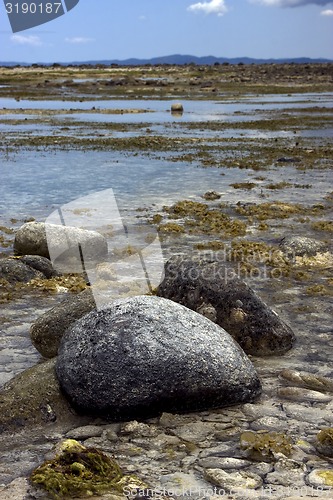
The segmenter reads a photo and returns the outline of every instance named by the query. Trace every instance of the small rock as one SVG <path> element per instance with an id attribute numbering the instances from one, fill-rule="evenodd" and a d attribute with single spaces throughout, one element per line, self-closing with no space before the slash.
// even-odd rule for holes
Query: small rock
<path id="1" fill-rule="evenodd" d="M 333 379 L 328 378 L 302 371 L 302 372 L 297 371 L 289 369 L 285 369 L 279 374 L 280 378 L 298 386 L 323 392 L 333 392 Z"/>
<path id="2" fill-rule="evenodd" d="M 71 424 L 85 423 L 86 418 L 80 418 L 72 409 L 60 390 L 59 383 L 55 374 L 55 360 L 51 360 L 40 364 L 26 370 L 15 377 L 3 387 L 0 393 L 0 433 L 4 431 L 15 429 L 21 429 L 27 426 L 50 425 L 50 421 L 45 420 L 45 411 L 51 412 L 52 418 L 51 422 Z"/>
<path id="3" fill-rule="evenodd" d="M 328 490 L 332 488 L 333 486 L 333 470 L 331 469 L 315 469 L 307 476 L 307 480 L 310 485 L 318 488 L 319 487 L 325 489 L 323 490 Z"/>
<path id="4" fill-rule="evenodd" d="M 19 259 L 20 261 L 34 269 L 41 272 L 48 279 L 60 274 L 54 269 L 52 264 L 50 260 L 45 257 L 38 256 L 34 255 L 25 255 Z"/>
<path id="5" fill-rule="evenodd" d="M 328 402 L 332 400 L 332 396 L 322 394 L 321 392 L 306 389 L 293 387 L 282 387 L 277 390 L 278 396 L 286 399 L 294 401 L 313 402 Z"/>
<path id="6" fill-rule="evenodd" d="M 325 252 L 327 249 L 327 244 L 323 242 L 310 238 L 299 236 L 290 236 L 283 238 L 280 244 L 280 247 L 282 250 L 289 258 L 306 255 L 307 256 L 313 256 L 320 252 Z"/>
<path id="7" fill-rule="evenodd" d="M 206 469 L 204 476 L 206 480 L 228 492 L 232 491 L 234 492 L 241 491 L 252 490 L 260 488 L 263 484 L 263 480 L 259 475 L 252 473 L 243 471 L 230 473 L 226 472 L 221 469 Z"/>
<path id="8" fill-rule="evenodd" d="M 103 431 L 103 426 L 89 425 L 85 426 L 84 426 L 73 429 L 67 432 L 66 435 L 67 438 L 71 438 L 77 440 L 84 440 L 93 437 L 99 437 L 102 435 Z"/>
<path id="9" fill-rule="evenodd" d="M 171 112 L 174 113 L 178 113 L 182 114 L 184 110 L 183 105 L 180 103 L 173 103 L 171 106 Z"/>
<path id="10" fill-rule="evenodd" d="M 27 478 L 20 477 L 15 479 L 7 485 L 3 487 L 0 486 L 0 496 L 1 500 L 20 500 L 26 498 L 29 491 L 30 486 Z"/>
<path id="11" fill-rule="evenodd" d="M 57 355 L 61 339 L 64 333 L 70 325 L 96 307 L 95 301 L 91 290 L 88 289 L 76 295 L 69 295 L 61 302 L 38 318 L 30 327 L 30 337 L 33 344 L 38 351 L 46 358 L 51 358 Z"/>
<path id="12" fill-rule="evenodd" d="M 207 191 L 202 197 L 206 200 L 212 201 L 215 200 L 222 198 L 220 197 L 222 196 L 215 191 Z"/>
<path id="13" fill-rule="evenodd" d="M 242 459 L 226 457 L 216 457 L 212 456 L 212 457 L 203 458 L 198 461 L 198 465 L 204 468 L 221 469 L 225 470 L 234 469 L 241 469 L 250 466 L 252 462 Z"/>
<path id="14" fill-rule="evenodd" d="M 266 416 L 258 419 L 251 424 L 251 428 L 254 430 L 258 430 L 262 429 L 280 431 L 284 431 L 288 429 L 288 423 L 286 420 L 286 418 L 282 419 L 275 417 L 270 416 Z"/>
<path id="15" fill-rule="evenodd" d="M 209 436 L 213 435 L 215 429 L 214 424 L 198 421 L 200 422 L 188 423 L 180 427 L 175 427 L 177 428 L 172 429 L 172 433 L 180 439 L 194 443 L 198 444 L 202 441 L 205 441 Z"/>
<path id="16" fill-rule="evenodd" d="M 323 455 L 333 458 L 333 428 L 331 428 L 327 427 L 320 430 L 320 431 L 317 435 L 316 439 L 315 446 L 318 452 Z"/>
<path id="17" fill-rule="evenodd" d="M 172 474 L 163 475 L 160 477 L 161 489 L 163 492 L 167 492 L 167 496 L 170 496 L 174 498 L 189 498 L 202 498 L 202 492 L 207 491 L 207 484 L 203 481 L 197 478 L 193 473 L 188 473 L 176 472 Z"/>
<path id="18" fill-rule="evenodd" d="M 27 283 L 33 279 L 45 279 L 45 275 L 41 272 L 26 264 L 20 260 L 15 258 L 6 258 L 0 260 L 0 279 L 4 279 L 9 283 L 14 284 L 18 282 Z"/>

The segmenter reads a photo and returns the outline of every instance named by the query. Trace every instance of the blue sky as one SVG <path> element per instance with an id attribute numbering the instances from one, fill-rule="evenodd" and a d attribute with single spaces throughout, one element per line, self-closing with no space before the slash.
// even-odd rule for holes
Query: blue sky
<path id="1" fill-rule="evenodd" d="M 333 59 L 333 1 L 320 0 L 203 0 L 198 2 L 194 0 L 80 0 L 76 7 L 62 16 L 43 25 L 13 34 L 4 5 L 0 0 L 0 61 L 41 62 L 62 62 L 109 59 L 144 58 L 173 54 L 210 55 L 229 57 L 245 56 L 258 58 L 321 57 Z"/>

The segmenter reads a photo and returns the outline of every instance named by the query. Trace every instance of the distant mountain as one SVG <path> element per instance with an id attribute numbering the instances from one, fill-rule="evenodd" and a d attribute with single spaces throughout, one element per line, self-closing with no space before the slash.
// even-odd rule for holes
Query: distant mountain
<path id="1" fill-rule="evenodd" d="M 261 59 L 245 57 L 230 58 L 210 56 L 199 57 L 191 55 L 183 55 L 176 54 L 172 55 L 158 57 L 147 59 L 141 59 L 133 58 L 122 60 L 112 59 L 114 60 L 95 60 L 52 63 L 37 63 L 35 64 L 48 66 L 54 64 L 59 64 L 64 66 L 71 65 L 108 65 L 115 64 L 123 66 L 145 65 L 149 64 L 154 65 L 161 65 L 165 64 L 174 65 L 183 65 L 187 64 L 204 65 L 210 65 L 227 63 L 230 64 L 268 64 L 275 63 L 279 64 L 284 63 L 297 63 L 301 64 L 312 63 L 329 63 L 333 62 L 332 60 L 321 58 L 314 59 L 305 57 L 294 58 L 266 59 Z M 33 63 L 15 62 L 9 61 L 11 62 L 0 62 L 0 66 L 14 66 L 18 65 L 25 66 L 31 66 Z"/>

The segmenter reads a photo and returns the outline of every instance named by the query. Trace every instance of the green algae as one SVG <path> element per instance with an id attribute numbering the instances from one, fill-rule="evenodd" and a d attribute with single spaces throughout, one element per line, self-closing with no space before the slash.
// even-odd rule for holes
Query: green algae
<path id="1" fill-rule="evenodd" d="M 180 225 L 175 223 L 170 222 L 168 223 L 162 224 L 158 226 L 158 231 L 162 233 L 185 233 L 185 231 L 184 227 Z"/>
<path id="2" fill-rule="evenodd" d="M 182 200 L 170 207 L 164 207 L 164 210 L 169 213 L 169 218 L 179 219 L 180 218 L 184 219 L 184 229 L 190 234 L 222 234 L 226 236 L 236 236 L 245 235 L 246 231 L 246 225 L 244 222 L 237 219 L 233 219 L 220 209 L 210 209 L 207 204 L 190 200 Z"/>
<path id="3" fill-rule="evenodd" d="M 319 231 L 326 231 L 333 232 L 333 221 L 318 221 L 311 224 L 312 229 Z"/>
<path id="4" fill-rule="evenodd" d="M 257 184 L 252 182 L 238 182 L 240 183 L 234 183 L 229 185 L 235 189 L 237 189 L 250 190 L 257 186 Z"/>
<path id="5" fill-rule="evenodd" d="M 274 202 L 265 202 L 261 204 L 245 205 L 239 203 L 235 210 L 238 214 L 249 217 L 254 217 L 258 220 L 263 221 L 269 219 L 286 219 L 298 214 L 316 216 L 322 214 L 325 209 L 324 205 L 320 204 L 316 204 L 310 207 L 302 206 L 304 205 L 276 201 Z"/>
<path id="6" fill-rule="evenodd" d="M 216 251 L 223 250 L 225 247 L 225 243 L 221 242 L 223 241 L 216 240 L 212 240 L 214 241 L 210 241 L 203 243 L 199 243 L 194 246 L 195 249 L 200 250 L 211 250 Z"/>
<path id="7" fill-rule="evenodd" d="M 276 454 L 281 453 L 288 457 L 291 455 L 292 449 L 292 440 L 285 434 L 272 431 L 270 432 L 262 430 L 257 432 L 249 431 L 243 432 L 240 436 L 240 445 L 243 450 L 245 450 L 248 456 L 256 460 L 271 461 L 275 459 Z"/>
<path id="8" fill-rule="evenodd" d="M 314 296 L 333 296 L 333 288 L 330 288 L 322 284 L 318 284 L 307 287 L 306 290 L 307 295 Z"/>
<path id="9" fill-rule="evenodd" d="M 292 184 L 288 182 L 284 181 L 282 181 L 278 183 L 271 183 L 263 187 L 267 188 L 265 189 L 275 190 L 287 188 L 292 187 Z"/>
<path id="10" fill-rule="evenodd" d="M 123 491 L 125 482 L 123 480 L 125 476 L 115 460 L 96 448 L 87 448 L 83 446 L 75 440 L 68 440 L 63 443 L 59 454 L 52 460 L 47 461 L 32 472 L 30 480 L 33 485 L 40 487 L 47 491 L 50 496 L 55 499 L 82 497 L 92 496 L 96 494 L 102 494 L 108 492 L 122 493 Z"/>

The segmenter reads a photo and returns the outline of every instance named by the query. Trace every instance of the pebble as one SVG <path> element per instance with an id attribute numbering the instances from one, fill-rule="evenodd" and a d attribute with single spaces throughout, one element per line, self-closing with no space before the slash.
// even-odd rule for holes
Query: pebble
<path id="1" fill-rule="evenodd" d="M 265 416 L 254 421 L 251 425 L 251 429 L 255 430 L 259 430 L 263 429 L 275 431 L 286 431 L 288 428 L 288 423 L 285 418 L 283 420 L 276 417 L 269 416 Z"/>
<path id="2" fill-rule="evenodd" d="M 204 475 L 206 480 L 228 492 L 233 491 L 243 491 L 260 488 L 263 484 L 263 480 L 260 476 L 256 474 L 243 471 L 237 472 L 228 473 L 221 469 L 206 469 Z"/>
<path id="3" fill-rule="evenodd" d="M 289 369 L 285 369 L 279 375 L 281 379 L 291 382 L 296 385 L 310 389 L 316 390 L 322 392 L 333 392 L 333 379 L 312 374 L 308 372 L 301 372 L 294 370 Z"/>
<path id="4" fill-rule="evenodd" d="M 66 433 L 65 435 L 67 438 L 71 438 L 77 440 L 84 440 L 93 437 L 99 437 L 102 435 L 103 431 L 104 430 L 102 426 L 90 425 L 86 425 L 88 426 L 82 426 L 71 430 Z"/>
<path id="5" fill-rule="evenodd" d="M 307 389 L 292 387 L 282 387 L 277 390 L 278 396 L 287 399 L 294 401 L 305 402 L 318 402 L 322 403 L 331 401 L 333 396 L 325 395 L 317 391 Z"/>
<path id="6" fill-rule="evenodd" d="M 308 476 L 307 479 L 308 483 L 312 486 L 319 487 L 323 488 L 324 490 L 331 489 L 332 489 L 332 495 L 331 499 L 333 496 L 333 468 L 331 469 L 316 469 L 311 472 Z"/>

